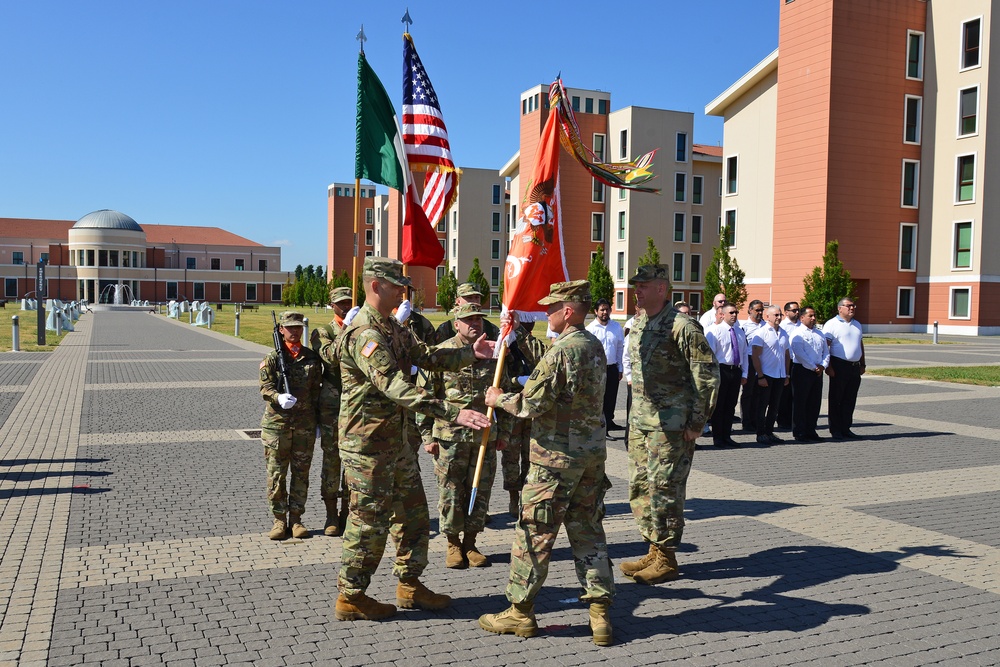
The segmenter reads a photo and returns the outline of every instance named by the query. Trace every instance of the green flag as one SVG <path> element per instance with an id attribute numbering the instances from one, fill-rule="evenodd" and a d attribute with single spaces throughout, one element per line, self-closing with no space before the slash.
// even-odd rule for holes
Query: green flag
<path id="1" fill-rule="evenodd" d="M 401 159 L 402 155 L 402 141 L 394 108 L 383 86 L 361 52 L 358 58 L 358 88 L 356 126 L 356 159 L 355 178 L 369 180 L 405 193 L 406 189 Z"/>

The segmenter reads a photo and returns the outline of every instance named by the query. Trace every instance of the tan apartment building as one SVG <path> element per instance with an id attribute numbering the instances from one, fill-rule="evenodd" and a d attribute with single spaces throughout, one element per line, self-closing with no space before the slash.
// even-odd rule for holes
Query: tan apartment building
<path id="1" fill-rule="evenodd" d="M 750 297 L 776 303 L 802 298 L 803 278 L 820 263 L 828 240 L 839 240 L 841 258 L 857 284 L 858 316 L 869 331 L 928 331 L 939 320 L 942 333 L 1000 334 L 1000 316 L 979 306 L 998 293 L 999 260 L 988 248 L 997 248 L 997 231 L 985 193 L 991 191 L 985 166 L 991 146 L 986 142 L 992 4 L 986 0 L 813 0 L 809 2 L 784 1 L 780 9 L 779 47 L 706 107 L 706 114 L 724 117 L 722 224 L 731 236 L 732 253 L 746 272 Z"/>

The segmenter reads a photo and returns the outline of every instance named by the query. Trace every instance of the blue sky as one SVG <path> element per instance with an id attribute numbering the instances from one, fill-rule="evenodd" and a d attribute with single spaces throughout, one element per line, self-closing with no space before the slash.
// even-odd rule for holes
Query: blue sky
<path id="1" fill-rule="evenodd" d="M 671 0 L 628 4 L 591 1 L 485 3 L 453 0 L 353 3 L 311 0 L 289 2 L 250 0 L 90 1 L 10 0 L 0 5 L 0 217 L 75 219 L 100 208 L 118 209 L 143 223 L 219 226 L 263 244 L 283 246 L 283 268 L 326 263 L 326 185 L 353 180 L 358 29 L 365 24 L 366 56 L 400 109 L 403 14 L 408 9 L 414 22 L 410 32 L 437 91 L 460 166 L 498 169 L 517 149 L 519 93 L 537 84 L 547 84 L 561 71 L 565 86 L 611 91 L 613 110 L 632 105 L 695 112 L 695 143 L 722 143 L 722 119 L 704 117 L 704 106 L 777 46 L 779 0 Z"/>

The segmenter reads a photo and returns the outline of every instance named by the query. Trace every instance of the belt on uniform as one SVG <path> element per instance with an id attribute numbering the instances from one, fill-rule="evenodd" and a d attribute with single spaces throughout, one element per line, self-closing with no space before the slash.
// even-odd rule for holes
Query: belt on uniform
<path id="1" fill-rule="evenodd" d="M 850 361 L 837 357 L 830 357 L 835 360 L 839 363 L 859 367 L 862 365 L 860 361 Z"/>
<path id="2" fill-rule="evenodd" d="M 728 364 L 721 364 L 720 362 L 719 366 L 722 368 L 725 368 L 733 370 L 736 369 L 741 369 L 741 366 L 737 364 L 736 365 Z"/>

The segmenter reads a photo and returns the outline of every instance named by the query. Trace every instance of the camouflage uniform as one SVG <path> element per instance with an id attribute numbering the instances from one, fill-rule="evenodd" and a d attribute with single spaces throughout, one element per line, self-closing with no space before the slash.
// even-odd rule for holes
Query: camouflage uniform
<path id="1" fill-rule="evenodd" d="M 439 344 L 454 337 L 457 333 L 455 329 L 453 320 L 449 319 L 439 325 L 436 330 L 434 340 Z M 483 323 L 483 329 L 488 340 L 496 341 L 499 337 L 499 327 L 488 320 L 484 316 Z"/>
<path id="2" fill-rule="evenodd" d="M 473 349 L 439 351 L 419 341 L 393 318 L 385 318 L 366 303 L 338 340 L 336 347 L 340 357 L 342 386 L 339 432 L 341 454 L 350 495 L 350 513 L 344 538 L 338 585 L 342 595 L 348 598 L 364 593 L 383 554 L 390 523 L 401 525 L 394 574 L 401 579 L 418 577 L 426 566 L 429 535 L 429 518 L 425 494 L 414 454 L 406 435 L 404 411 L 414 410 L 451 420 L 457 419 L 459 409 L 433 397 L 410 383 L 410 364 L 414 361 L 429 369 L 456 369 L 473 363 Z"/>
<path id="3" fill-rule="evenodd" d="M 322 453 L 321 496 L 324 501 L 335 501 L 339 496 L 341 473 L 341 463 L 338 445 L 338 422 L 339 418 L 341 385 L 339 360 L 333 353 L 334 343 L 343 330 L 343 321 L 338 316 L 328 324 L 317 328 L 312 332 L 311 341 L 313 350 L 318 353 L 324 363 L 322 386 L 318 403 L 318 420 Z"/>
<path id="4" fill-rule="evenodd" d="M 573 553 L 577 576 L 585 592 L 580 601 L 609 603 L 614 594 L 614 584 L 602 521 L 605 514 L 604 495 L 611 485 L 605 474 L 606 448 L 602 408 L 607 375 L 605 354 L 599 341 L 583 328 L 571 325 L 566 328 L 539 362 L 522 391 L 500 395 L 496 406 L 519 418 L 532 420 L 530 466 L 521 497 L 522 507 L 511 555 L 511 571 L 505 595 L 514 604 L 533 602 L 547 575 L 552 549 L 560 527 L 564 523 Z M 585 280 L 553 285 L 553 295 L 559 285 L 585 285 L 589 302 L 589 285 Z M 554 302 L 575 299 L 549 297 Z"/>
<path id="5" fill-rule="evenodd" d="M 501 453 L 501 463 L 503 478 L 503 490 L 520 492 L 526 478 L 530 461 L 529 455 L 530 451 L 531 420 L 513 418 L 511 426 L 511 434 L 506 448 Z M 520 326 L 516 330 L 517 341 L 508 352 L 508 363 L 511 367 L 510 375 L 514 378 L 524 375 L 530 375 L 538 361 L 548 348 Z"/>
<path id="6" fill-rule="evenodd" d="M 713 411 L 720 379 L 718 367 L 707 341 L 694 320 L 668 305 L 651 318 L 644 314 L 637 318 L 629 336 L 629 354 L 632 361 L 632 383 L 633 401 L 629 424 L 629 496 L 631 508 L 643 538 L 663 551 L 675 551 L 680 542 L 684 524 L 683 513 L 687 481 L 696 444 L 683 438 L 684 428 L 700 431 Z M 640 267 L 638 276 L 630 281 L 666 279 L 667 273 L 657 266 L 652 279 L 642 273 L 655 267 Z"/>
<path id="7" fill-rule="evenodd" d="M 480 533 L 485 527 L 496 468 L 496 444 L 498 440 L 509 442 L 512 418 L 504 413 L 497 413 L 497 423 L 491 428 L 475 504 L 471 514 L 467 514 L 467 510 L 483 435 L 478 431 L 441 420 L 434 420 L 432 429 L 426 429 L 423 438 L 425 443 L 438 442 L 439 450 L 435 460 L 435 469 L 439 490 L 440 532 L 456 537 L 459 533 Z M 428 390 L 435 396 L 460 409 L 472 409 L 486 413 L 485 389 L 493 383 L 496 372 L 496 360 L 477 360 L 473 365 L 457 371 L 436 372 L 431 375 Z M 438 349 L 459 349 L 466 345 L 457 335 L 440 345 Z M 502 384 L 504 389 L 510 390 L 513 386 L 506 372 Z"/>
<path id="8" fill-rule="evenodd" d="M 309 473 L 316 437 L 316 413 L 323 367 L 320 358 L 303 343 L 294 359 L 285 344 L 285 359 L 289 377 L 290 393 L 298 400 L 290 409 L 282 409 L 278 404 L 277 398 L 284 390 L 277 359 L 277 351 L 272 350 L 260 364 L 260 392 L 266 404 L 261 423 L 267 474 L 267 496 L 270 509 L 275 516 L 283 515 L 287 512 L 294 516 L 300 516 L 304 513 L 308 487 Z M 291 481 L 286 480 L 290 473 Z"/>

